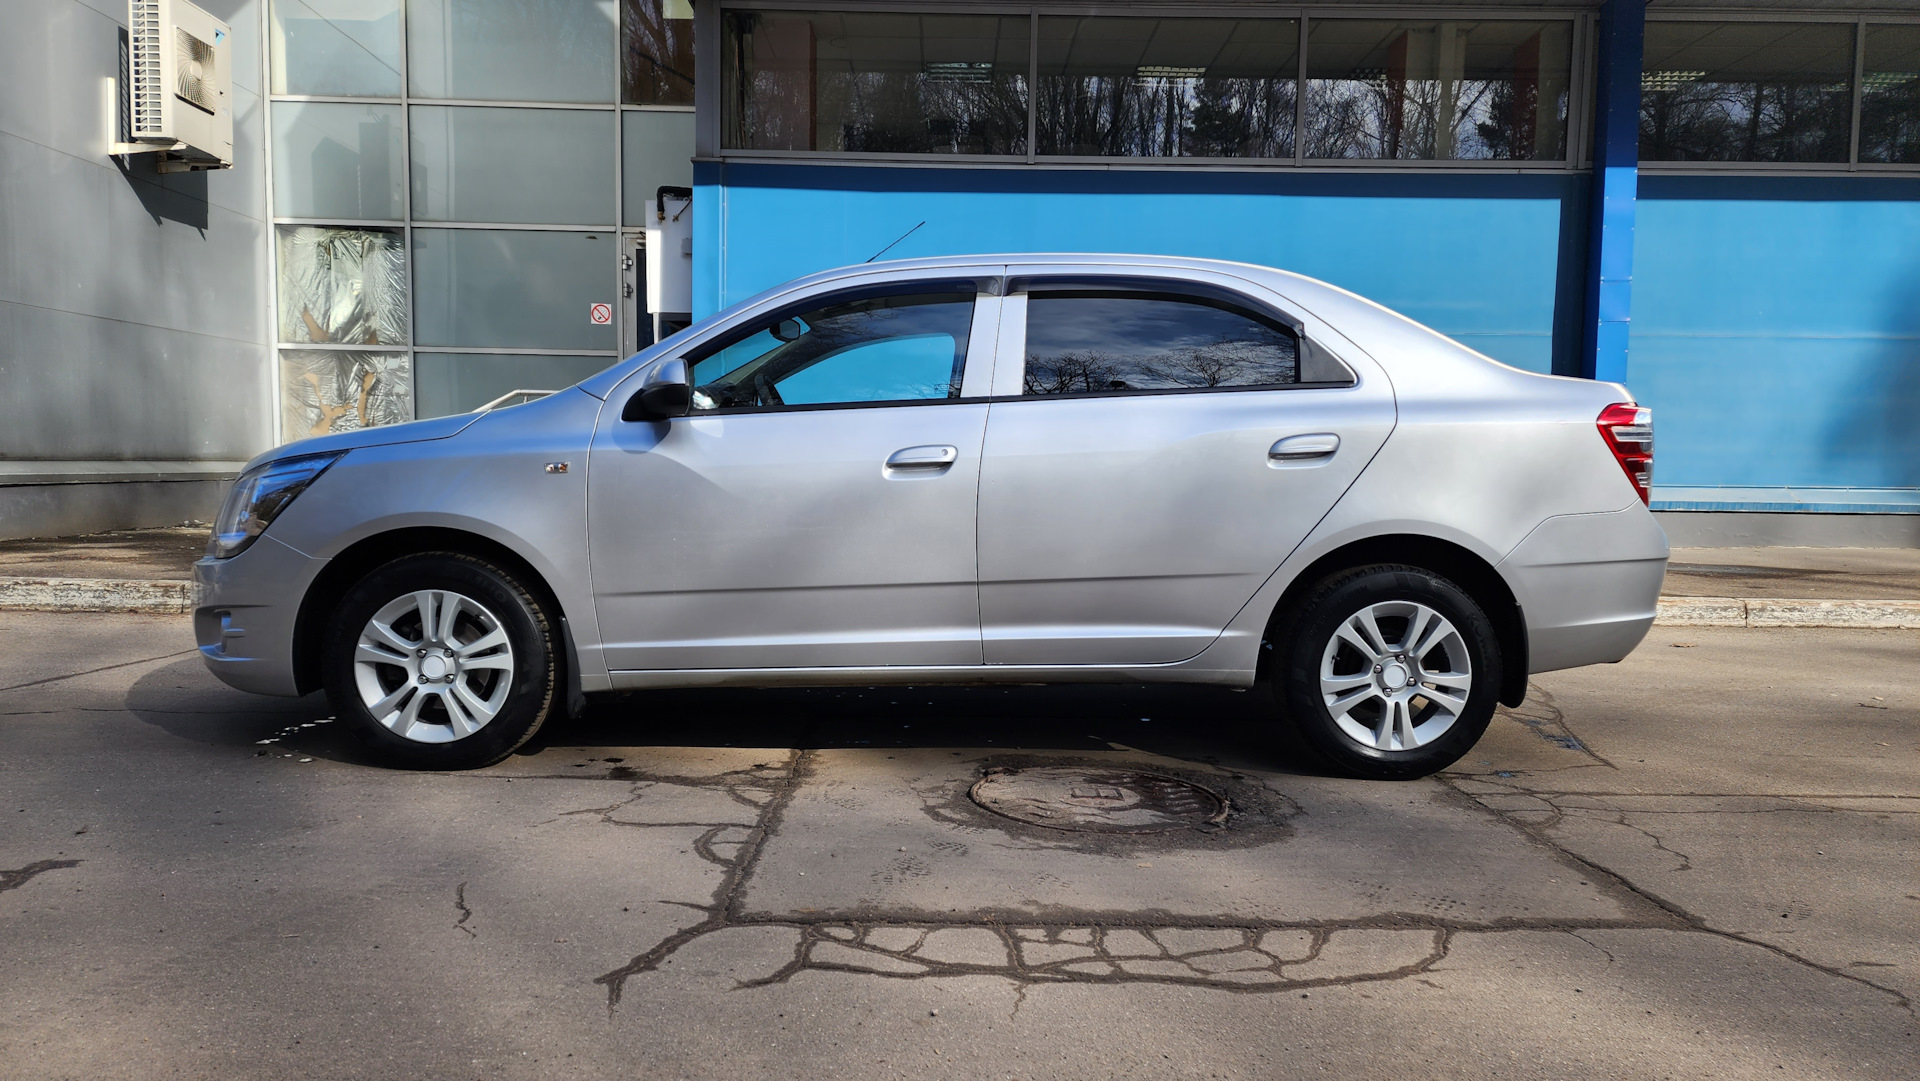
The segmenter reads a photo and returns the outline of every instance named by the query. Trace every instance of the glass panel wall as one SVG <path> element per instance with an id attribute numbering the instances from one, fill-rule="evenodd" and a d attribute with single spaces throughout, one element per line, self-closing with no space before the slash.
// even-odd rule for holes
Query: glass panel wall
<path id="1" fill-rule="evenodd" d="M 1849 23 L 1689 22 L 1648 22 L 1643 73 L 1640 142 L 1642 159 L 1662 161 L 1794 162 L 1846 163 L 1849 157 L 1855 24 Z"/>
<path id="2" fill-rule="evenodd" d="M 1564 160 L 1571 65 L 1571 24 L 1563 22 L 1412 22 L 1317 19 L 1310 22 L 1304 137 L 1305 157 L 1422 160 Z"/>
<path id="3" fill-rule="evenodd" d="M 412 231 L 417 343 L 423 346 L 533 348 L 612 351 L 617 343 L 615 326 L 591 321 L 595 304 L 612 304 L 619 285 L 612 234 L 569 231 L 438 229 L 417 227 Z"/>
<path id="4" fill-rule="evenodd" d="M 562 389 L 617 360 L 622 325 L 642 318 L 639 301 L 622 296 L 621 255 L 634 253 L 618 223 L 644 224 L 656 187 L 691 183 L 693 11 L 688 0 L 271 0 L 270 110 L 282 438 L 290 439 L 478 407 L 509 391 Z"/>
<path id="5" fill-rule="evenodd" d="M 432 106 L 415 105 L 410 109 L 412 207 L 415 220 L 600 225 L 613 221 L 616 194 L 613 186 L 616 114 L 612 111 Z"/>
<path id="6" fill-rule="evenodd" d="M 1299 23 L 1290 19 L 1040 18 L 1036 102 L 1036 150 L 1038 154 L 1082 156 L 1292 158 L 1299 59 Z"/>
<path id="7" fill-rule="evenodd" d="M 774 11 L 728 11 L 722 61 L 724 145 L 730 148 L 926 154 L 1025 154 L 1027 140 L 1030 19 L 1020 16 Z"/>
<path id="8" fill-rule="evenodd" d="M 1860 162 L 1920 164 L 1920 25 L 1888 26 L 1869 25 L 1865 32 L 1859 154 Z"/>
<path id="9" fill-rule="evenodd" d="M 608 366 L 606 357 L 595 355 L 570 356 L 480 353 L 424 352 L 417 354 L 419 397 L 415 408 L 419 417 L 435 417 L 473 410 L 516 390 L 549 390 L 579 382 Z"/>
<path id="10" fill-rule="evenodd" d="M 286 441 L 337 432 L 414 420 L 409 357 L 404 353 L 333 350 L 283 349 L 280 354 L 282 396 L 282 437 Z"/>
<path id="11" fill-rule="evenodd" d="M 272 94 L 396 96 L 401 92 L 400 0 L 272 0 L 269 36 Z"/>
<path id="12" fill-rule="evenodd" d="M 273 111 L 274 204 L 279 217 L 397 220 L 403 217 L 403 154 L 399 105 L 310 102 L 286 102 Z"/>
<path id="13" fill-rule="evenodd" d="M 694 141 L 694 115 L 690 112 L 649 111 L 627 111 L 623 123 L 622 173 L 624 221 L 628 226 L 643 227 L 653 221 L 650 210 L 654 207 L 658 189 L 663 186 L 691 187 L 693 175 L 691 161 L 687 151 Z"/>
<path id="14" fill-rule="evenodd" d="M 408 340 L 406 265 L 400 230 L 283 225 L 276 228 L 276 252 L 279 340 L 285 343 L 377 345 L 404 345 Z"/>
<path id="15" fill-rule="evenodd" d="M 409 92 L 416 97 L 553 102 L 601 102 L 614 100 L 616 32 L 614 4 L 571 0 L 407 0 Z"/>

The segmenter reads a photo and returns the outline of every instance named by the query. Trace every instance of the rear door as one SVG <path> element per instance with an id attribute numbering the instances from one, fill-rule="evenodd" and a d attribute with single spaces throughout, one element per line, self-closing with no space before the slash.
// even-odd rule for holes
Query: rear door
<path id="1" fill-rule="evenodd" d="M 988 664 L 1128 664 L 1176 662 L 1196 655 L 1210 643 L 1354 480 L 1391 430 L 1395 414 L 1391 390 L 1371 366 L 1345 366 L 1326 347 L 1324 329 L 1235 278 L 1181 273 L 1180 277 L 1056 267 L 1011 270 L 982 462 L 979 514 L 980 601 L 984 658 Z"/>

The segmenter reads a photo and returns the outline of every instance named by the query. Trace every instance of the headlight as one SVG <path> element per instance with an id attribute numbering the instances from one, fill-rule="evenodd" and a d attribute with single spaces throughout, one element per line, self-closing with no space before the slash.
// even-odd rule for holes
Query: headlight
<path id="1" fill-rule="evenodd" d="M 345 452 L 340 451 L 281 459 L 262 464 L 245 473 L 235 482 L 216 520 L 207 552 L 211 558 L 226 558 L 244 551 L 292 501 Z"/>

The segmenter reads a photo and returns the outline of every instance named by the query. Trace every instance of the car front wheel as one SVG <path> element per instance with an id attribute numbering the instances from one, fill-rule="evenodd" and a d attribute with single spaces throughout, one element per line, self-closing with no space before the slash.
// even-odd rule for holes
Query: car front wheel
<path id="1" fill-rule="evenodd" d="M 327 693 L 339 720 L 383 764 L 416 769 L 469 769 L 499 762 L 532 737 L 553 711 L 557 676 L 552 621 L 537 598 L 509 572 L 480 559 L 456 553 L 428 553 L 401 558 L 376 569 L 349 590 L 334 613 L 326 641 L 323 668 Z"/>
<path id="2" fill-rule="evenodd" d="M 1377 565 L 1344 571 L 1321 583 L 1296 607 L 1271 640 L 1279 655 L 1277 693 L 1298 736 L 1310 749 L 1341 772 L 1376 780 L 1412 779 L 1436 772 L 1461 758 L 1483 734 L 1492 717 L 1501 680 L 1501 659 L 1492 622 L 1469 595 L 1441 575 L 1413 566 Z"/>

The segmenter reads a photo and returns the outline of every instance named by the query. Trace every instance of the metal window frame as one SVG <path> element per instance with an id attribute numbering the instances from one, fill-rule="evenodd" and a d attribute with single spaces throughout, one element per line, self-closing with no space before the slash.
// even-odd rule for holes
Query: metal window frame
<path id="1" fill-rule="evenodd" d="M 280 338 L 279 285 L 277 230 L 270 225 L 264 232 L 265 260 L 268 276 L 264 311 L 267 327 L 272 331 L 267 386 L 271 441 L 276 446 L 284 444 L 282 367 Z M 270 219 L 274 192 L 273 111 L 273 55 L 272 0 L 264 0 L 259 5 L 259 29 L 261 49 L 262 167 L 265 199 Z"/>
<path id="2" fill-rule="evenodd" d="M 619 349 L 569 349 L 522 347 L 476 347 L 419 345 L 412 348 L 414 353 L 421 354 L 525 355 L 534 356 L 586 356 L 619 359 L 625 354 Z"/>
<path id="3" fill-rule="evenodd" d="M 1853 10 L 1664 8 L 1649 10 L 1646 22 L 1701 22 L 1716 23 L 1833 24 L 1854 26 L 1848 161 L 1843 162 L 1673 161 L 1641 158 L 1638 165 L 1642 173 L 1656 175 L 1787 177 L 1902 176 L 1920 175 L 1920 163 L 1880 163 L 1859 161 L 1866 35 L 1869 25 L 1920 25 L 1920 15 L 1890 13 L 1862 7 Z"/>
<path id="4" fill-rule="evenodd" d="M 613 215 L 624 222 L 628 210 L 624 196 L 624 152 L 626 117 L 631 112 L 699 113 L 699 106 L 640 104 L 623 102 L 622 70 L 625 38 L 617 22 L 612 36 L 613 82 L 606 100 L 585 102 L 416 96 L 411 87 L 408 0 L 398 0 L 400 95 L 272 94 L 272 50 L 262 49 L 262 78 L 265 133 L 264 168 L 268 203 L 266 316 L 273 333 L 271 375 L 267 381 L 274 442 L 285 441 L 280 355 L 288 350 L 405 354 L 414 383 L 410 398 L 417 415 L 419 395 L 417 355 L 439 353 L 539 356 L 589 356 L 616 359 L 625 354 L 617 347 L 603 350 L 478 346 L 432 346 L 416 344 L 417 295 L 413 257 L 415 229 L 531 231 L 621 235 L 628 230 L 621 223 L 565 224 L 530 222 L 437 221 L 417 218 L 413 204 L 411 118 L 412 106 L 613 112 Z M 281 334 L 277 233 L 281 225 L 384 230 L 401 234 L 407 286 L 407 336 L 404 344 L 324 343 L 282 341 Z M 312 218 L 273 213 L 274 153 L 272 111 L 276 102 L 395 106 L 401 111 L 401 200 L 400 215 L 392 219 Z M 632 316 L 621 299 L 622 273 L 617 257 L 607 268 L 615 310 L 614 335 L 618 344 Z M 261 41 L 272 40 L 272 0 L 259 4 Z M 696 43 L 707 39 L 700 29 L 696 13 Z"/>
<path id="5" fill-rule="evenodd" d="M 1426 7 L 1415 5 L 1365 7 L 1302 4 L 1253 7 L 1223 3 L 1117 5 L 1080 3 L 998 3 L 966 4 L 951 0 L 720 0 L 711 6 L 719 33 L 719 15 L 729 11 L 829 11 L 833 12 L 1029 16 L 1028 138 L 1026 155 L 916 154 L 879 154 L 832 151 L 743 150 L 723 147 L 724 122 L 713 114 L 710 150 L 695 161 L 726 163 L 806 163 L 841 166 L 961 168 L 1042 168 L 1058 170 L 1177 170 L 1263 172 L 1286 169 L 1308 172 L 1468 172 L 1565 174 L 1587 168 L 1588 151 L 1581 143 L 1592 96 L 1586 51 L 1591 47 L 1592 14 L 1573 8 Z M 1567 151 L 1562 158 L 1536 161 L 1504 159 L 1315 159 L 1302 157 L 1308 34 L 1311 20 L 1431 20 L 1443 17 L 1449 21 L 1569 22 L 1572 53 L 1568 84 Z M 1286 158 L 1110 157 L 1037 154 L 1038 21 L 1043 15 L 1199 19 L 1214 18 L 1291 20 L 1299 27 L 1299 68 L 1296 80 L 1294 155 Z"/>

